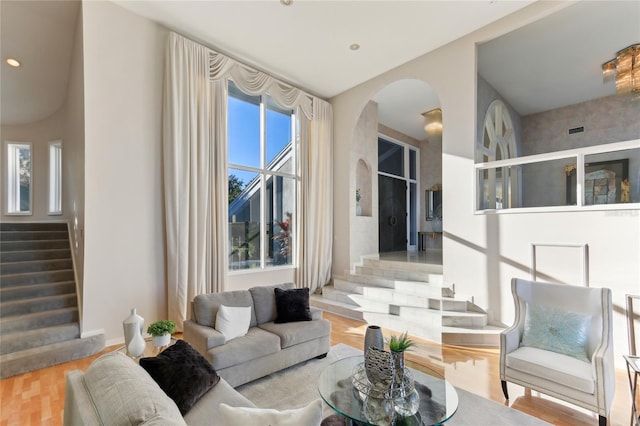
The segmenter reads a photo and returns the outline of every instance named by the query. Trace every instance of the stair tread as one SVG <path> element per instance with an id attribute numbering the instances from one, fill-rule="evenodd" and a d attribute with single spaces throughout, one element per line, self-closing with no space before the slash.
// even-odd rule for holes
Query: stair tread
<path id="1" fill-rule="evenodd" d="M 442 328 L 442 333 L 452 333 L 459 334 L 463 333 L 474 334 L 500 334 L 507 327 L 501 327 L 489 325 L 485 325 L 487 326 L 478 327 L 460 326 L 462 327 L 444 326 Z"/>
<path id="2" fill-rule="evenodd" d="M 75 297 L 75 292 L 69 292 L 71 293 L 66 293 L 47 296 L 32 297 L 6 301 L 0 301 L 0 308 L 3 308 L 9 305 L 25 304 L 37 302 L 54 299 L 63 299 L 71 297 Z"/>
<path id="3" fill-rule="evenodd" d="M 45 274 L 53 272 L 69 271 L 73 271 L 73 269 L 71 268 L 64 268 L 66 269 L 53 270 L 43 271 L 27 272 L 21 273 L 3 274 L 2 277 L 6 279 L 7 278 L 12 278 L 18 276 L 27 276 L 25 275 L 33 276 L 41 274 Z"/>
<path id="4" fill-rule="evenodd" d="M 27 319 L 50 315 L 55 314 L 67 312 L 75 311 L 79 310 L 77 306 L 61 308 L 44 311 L 30 313 L 14 316 L 0 318 L 0 324 L 4 322 L 14 322 L 18 319 L 28 317 Z"/>
<path id="5" fill-rule="evenodd" d="M 28 260 L 16 261 L 4 262 L 0 262 L 0 266 L 17 265 L 33 264 L 44 263 L 52 263 L 59 262 L 59 263 L 63 262 L 65 263 L 70 261 L 72 257 L 68 257 L 64 258 L 58 258 L 44 259 Z"/>
<path id="6" fill-rule="evenodd" d="M 51 333 L 62 330 L 67 329 L 77 329 L 79 333 L 79 322 L 72 322 L 63 324 L 49 326 L 40 328 L 7 333 L 2 335 L 2 340 L 29 338 L 42 334 Z"/>
<path id="7" fill-rule="evenodd" d="M 0 290 L 0 296 L 2 293 L 21 290 L 35 290 L 44 288 L 48 286 L 55 286 L 67 284 L 76 282 L 73 280 L 66 280 L 64 281 L 57 281 L 40 283 L 28 284 L 20 284 L 11 286 L 1 287 Z"/>
<path id="8" fill-rule="evenodd" d="M 32 355 L 39 355 L 46 351 L 57 351 L 65 347 L 72 346 L 81 342 L 95 339 L 96 337 L 100 338 L 100 337 L 104 338 L 104 336 L 94 336 L 86 338 L 78 338 L 55 343 L 45 345 L 34 348 L 27 349 L 6 354 L 0 355 L 0 363 L 6 362 L 11 360 Z"/>
<path id="9" fill-rule="evenodd" d="M 427 281 L 416 280 L 395 278 L 369 274 L 357 273 L 351 273 L 348 275 L 343 275 L 335 276 L 332 278 L 346 281 L 364 285 L 373 286 L 375 287 L 375 284 L 359 283 L 361 282 L 353 281 L 349 280 L 349 276 L 354 277 L 365 279 L 381 279 L 394 282 L 403 283 L 420 284 L 429 286 L 436 286 L 440 287 L 441 285 Z"/>

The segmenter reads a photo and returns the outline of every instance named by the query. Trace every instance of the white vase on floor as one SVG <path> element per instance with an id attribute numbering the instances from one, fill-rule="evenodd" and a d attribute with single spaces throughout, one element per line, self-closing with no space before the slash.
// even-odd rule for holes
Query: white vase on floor
<path id="1" fill-rule="evenodd" d="M 134 326 L 133 331 L 133 336 L 131 340 L 127 346 L 127 353 L 132 357 L 137 358 L 143 355 L 144 351 L 146 347 L 146 343 L 143 337 L 142 337 L 140 329 Z"/>
<path id="2" fill-rule="evenodd" d="M 131 314 L 123 322 L 123 328 L 125 340 L 125 346 L 128 347 L 135 334 L 137 328 L 139 334 L 142 336 L 144 325 L 144 318 L 137 314 L 136 308 L 131 308 Z"/>

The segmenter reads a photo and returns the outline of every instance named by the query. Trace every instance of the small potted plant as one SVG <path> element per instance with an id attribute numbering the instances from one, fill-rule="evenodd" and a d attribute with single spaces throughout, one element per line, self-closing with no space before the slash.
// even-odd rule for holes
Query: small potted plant
<path id="1" fill-rule="evenodd" d="M 415 342 L 411 340 L 408 336 L 408 332 L 404 331 L 400 336 L 392 335 L 388 341 L 388 345 L 391 352 L 404 352 L 415 346 Z"/>
<path id="2" fill-rule="evenodd" d="M 152 337 L 153 346 L 158 348 L 166 346 L 170 343 L 171 335 L 176 329 L 176 322 L 169 320 L 160 320 L 149 325 L 147 331 Z"/>

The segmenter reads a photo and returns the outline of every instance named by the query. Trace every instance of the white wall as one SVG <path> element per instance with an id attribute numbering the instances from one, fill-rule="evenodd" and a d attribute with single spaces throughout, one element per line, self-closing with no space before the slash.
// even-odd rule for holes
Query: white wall
<path id="1" fill-rule="evenodd" d="M 640 212 L 636 210 L 486 215 L 474 215 L 474 165 L 476 129 L 476 43 L 491 39 L 549 14 L 563 5 L 555 2 L 537 2 L 502 20 L 371 80 L 332 99 L 335 123 L 334 178 L 336 182 L 349 180 L 350 141 L 361 110 L 373 94 L 391 82 L 406 78 L 418 78 L 432 86 L 440 98 L 443 114 L 443 193 L 446 214 L 444 221 L 443 262 L 445 283 L 455 283 L 457 292 L 474 295 L 476 303 L 489 310 L 494 319 L 505 324 L 512 324 L 514 312 L 510 286 L 511 277 L 528 277 L 531 242 L 589 243 L 591 259 L 590 266 L 592 287 L 604 286 L 612 288 L 615 308 L 614 325 L 616 360 L 626 351 L 626 327 L 623 314 L 625 293 L 639 293 L 640 287 Z M 340 274 L 348 265 L 350 242 L 344 239 L 349 234 L 349 221 L 334 220 L 333 274 Z M 335 213 L 348 211 L 351 194 L 348 186 L 337 185 L 334 194 Z M 554 267 L 563 268 L 562 255 Z"/>
<path id="2" fill-rule="evenodd" d="M 348 180 L 342 180 L 334 182 L 349 182 L 349 185 L 334 185 L 334 189 L 338 186 L 347 186 L 350 190 L 350 200 L 347 209 L 334 209 L 334 222 L 346 222 L 351 223 L 350 230 L 351 234 L 349 240 L 349 267 L 361 260 L 361 256 L 377 254 L 379 245 L 378 236 L 378 180 L 378 160 L 377 156 L 378 126 L 378 104 L 370 100 L 362 110 L 350 139 L 350 157 L 349 176 Z M 360 159 L 368 165 L 370 187 L 366 188 L 360 188 L 364 196 L 371 197 L 370 215 L 356 216 L 355 192 L 357 188 L 356 179 L 356 165 Z M 346 269 L 334 272 L 339 275 L 343 275 Z"/>
<path id="3" fill-rule="evenodd" d="M 168 30 L 109 2 L 84 1 L 83 7 L 85 131 L 85 233 L 83 333 L 88 334 L 104 328 L 107 344 L 123 340 L 122 321 L 134 306 L 148 323 L 167 316 L 161 168 L 161 116 L 164 48 Z"/>
<path id="4" fill-rule="evenodd" d="M 62 178 L 63 186 L 62 191 L 63 213 L 69 223 L 70 231 L 70 241 L 74 257 L 78 294 L 82 313 L 84 257 L 84 161 L 84 94 L 83 53 L 82 13 L 78 13 L 76 28 L 73 45 L 69 81 L 66 100 L 64 105 L 65 113 L 65 136 L 63 140 L 63 165 Z"/>

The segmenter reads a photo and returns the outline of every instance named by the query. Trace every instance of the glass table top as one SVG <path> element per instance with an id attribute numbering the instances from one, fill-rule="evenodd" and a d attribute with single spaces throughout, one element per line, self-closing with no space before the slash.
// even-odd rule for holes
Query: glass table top
<path id="1" fill-rule="evenodd" d="M 364 356 L 356 356 L 342 359 L 328 366 L 320 375 L 318 381 L 318 388 L 321 398 L 335 411 L 342 416 L 362 425 L 380 425 L 380 423 L 374 423 L 365 416 L 363 407 L 366 397 L 356 390 L 352 382 L 352 375 L 354 371 L 364 360 Z M 415 382 L 415 387 L 420 397 L 418 413 L 410 417 L 395 417 L 396 425 L 433 425 L 445 422 L 454 414 L 458 406 L 458 398 L 455 388 L 435 372 L 429 374 L 413 369 L 409 370 Z"/>

